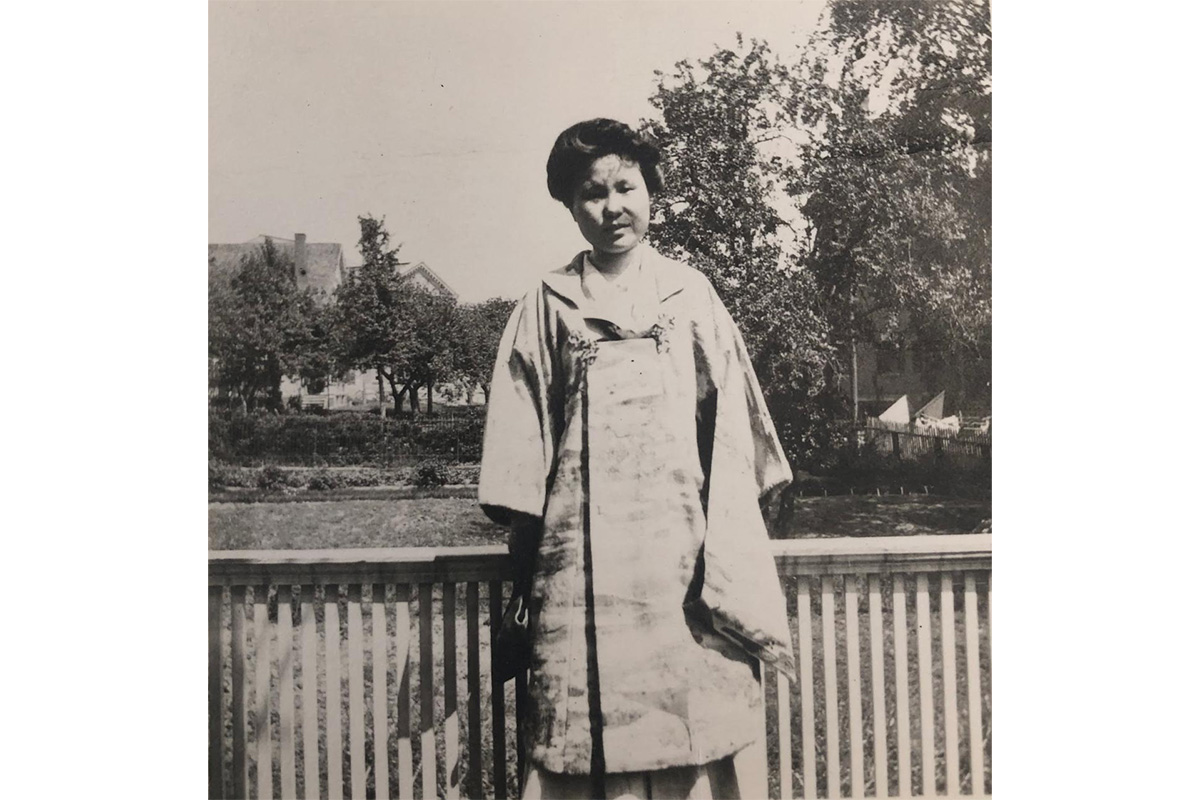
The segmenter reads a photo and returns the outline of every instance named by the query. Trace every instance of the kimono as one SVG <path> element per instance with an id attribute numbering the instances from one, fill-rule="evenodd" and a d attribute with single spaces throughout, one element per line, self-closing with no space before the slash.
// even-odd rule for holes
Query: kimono
<path id="1" fill-rule="evenodd" d="M 570 775 L 650 771 L 707 764 L 736 753 L 762 736 L 762 712 L 757 670 L 760 657 L 791 672 L 791 648 L 784 603 L 757 501 L 792 479 L 739 331 L 704 275 L 643 247 L 641 271 L 656 314 L 652 325 L 638 332 L 599 314 L 583 286 L 584 254 L 546 276 L 517 305 L 503 334 L 491 386 L 479 490 L 483 511 L 502 524 L 520 515 L 542 520 L 529 599 L 532 648 L 528 710 L 522 731 L 529 761 L 545 771 Z"/>

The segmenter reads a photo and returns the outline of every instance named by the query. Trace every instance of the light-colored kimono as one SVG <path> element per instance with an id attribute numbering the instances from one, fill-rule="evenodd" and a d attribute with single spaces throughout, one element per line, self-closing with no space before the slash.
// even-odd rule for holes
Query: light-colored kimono
<path id="1" fill-rule="evenodd" d="M 649 292 L 652 324 L 640 332 L 626 327 L 648 321 L 604 319 L 592 293 L 585 291 L 583 254 L 544 279 L 518 303 L 504 333 L 491 386 L 479 494 L 485 513 L 503 523 L 517 513 L 543 519 L 531 596 L 533 651 L 524 737 L 531 764 L 556 774 L 623 773 L 707 764 L 734 754 L 762 735 L 757 659 L 764 658 L 790 672 L 791 654 L 784 604 L 758 504 L 759 497 L 792 479 L 738 330 L 710 284 L 700 273 L 643 247 L 639 291 Z"/>

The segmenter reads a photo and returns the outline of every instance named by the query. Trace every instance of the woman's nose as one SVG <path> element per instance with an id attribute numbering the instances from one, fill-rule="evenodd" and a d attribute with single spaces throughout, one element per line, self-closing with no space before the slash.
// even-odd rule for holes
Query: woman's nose
<path id="1" fill-rule="evenodd" d="M 623 212 L 623 206 L 618 195 L 612 194 L 607 198 L 603 208 L 604 214 L 609 217 L 617 217 Z"/>

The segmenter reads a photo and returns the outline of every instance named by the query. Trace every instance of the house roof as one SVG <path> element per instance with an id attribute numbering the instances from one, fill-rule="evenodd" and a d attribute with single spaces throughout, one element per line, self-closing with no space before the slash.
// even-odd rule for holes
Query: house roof
<path id="1" fill-rule="evenodd" d="M 304 274 L 297 276 L 298 286 L 303 289 L 312 288 L 331 294 L 344 278 L 345 268 L 341 243 L 330 243 L 305 242 L 307 261 Z M 219 273 L 232 272 L 241 262 L 242 257 L 256 253 L 268 239 L 281 251 L 295 261 L 295 239 L 273 236 L 261 235 L 247 242 L 231 244 L 209 244 L 210 270 Z"/>
<path id="2" fill-rule="evenodd" d="M 413 278 L 430 290 L 457 301 L 458 293 L 431 268 L 422 261 L 414 263 L 404 261 L 398 265 L 398 272 L 402 277 Z M 347 267 L 347 271 L 354 271 L 361 268 L 361 264 Z"/>
<path id="3" fill-rule="evenodd" d="M 427 284 L 431 288 L 457 301 L 458 294 L 445 281 L 423 262 L 418 262 L 413 266 L 401 265 L 401 275 L 410 278 L 415 278 Z"/>

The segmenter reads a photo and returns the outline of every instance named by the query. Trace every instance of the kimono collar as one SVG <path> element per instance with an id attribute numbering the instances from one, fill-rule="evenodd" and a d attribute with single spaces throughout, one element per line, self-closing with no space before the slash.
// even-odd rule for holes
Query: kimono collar
<path id="1" fill-rule="evenodd" d="M 645 249 L 642 267 L 654 281 L 657 288 L 658 301 L 661 303 L 684 288 L 687 267 L 663 256 L 647 246 L 643 245 Z M 588 304 L 582 288 L 583 264 L 587 251 L 578 253 L 570 263 L 543 276 L 543 283 L 554 292 L 570 302 L 578 309 Z"/>

